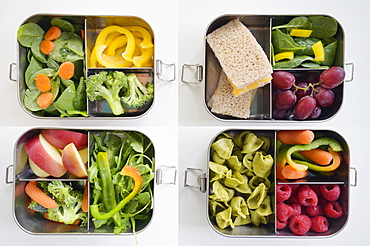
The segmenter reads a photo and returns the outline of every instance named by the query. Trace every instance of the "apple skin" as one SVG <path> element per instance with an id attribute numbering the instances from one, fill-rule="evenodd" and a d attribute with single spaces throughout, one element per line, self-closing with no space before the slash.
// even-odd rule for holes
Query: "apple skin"
<path id="1" fill-rule="evenodd" d="M 52 145 L 58 149 L 59 149 L 63 150 L 65 146 L 71 143 L 74 143 L 77 149 L 81 150 L 87 147 L 88 145 L 88 135 L 83 133 L 73 131 L 69 130 L 55 129 L 44 129 L 40 131 L 42 132 L 41 133 L 48 142 Z"/>
<path id="2" fill-rule="evenodd" d="M 36 176 L 41 177 L 46 177 L 50 176 L 50 175 L 37 166 L 31 159 L 32 158 L 28 158 L 29 160 L 29 164 L 31 169 Z"/>
<path id="3" fill-rule="evenodd" d="M 45 172 L 54 177 L 61 177 L 67 172 L 62 163 L 62 159 L 59 151 L 53 146 L 40 134 L 38 134 L 26 142 L 25 146 L 25 150 L 30 159 L 41 169 Z"/>
<path id="4" fill-rule="evenodd" d="M 62 161 L 64 166 L 69 173 L 75 176 L 80 178 L 84 178 L 87 177 L 87 170 L 85 165 L 74 143 L 71 143 L 66 146 L 65 147 L 62 152 Z"/>

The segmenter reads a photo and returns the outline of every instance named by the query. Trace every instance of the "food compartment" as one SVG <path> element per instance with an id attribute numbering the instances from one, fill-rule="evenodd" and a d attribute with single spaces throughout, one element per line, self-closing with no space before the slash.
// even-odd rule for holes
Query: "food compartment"
<path id="1" fill-rule="evenodd" d="M 322 130 L 235 130 L 222 131 L 212 140 L 209 151 L 207 211 L 208 220 L 212 228 L 218 233 L 227 237 L 324 237 L 333 236 L 340 232 L 347 223 L 349 211 L 348 203 L 349 199 L 349 148 L 345 140 L 337 132 Z M 291 140 L 302 133 L 309 137 L 309 142 L 298 144 L 289 143 L 282 144 L 281 140 L 287 135 Z M 302 220 L 309 220 L 310 226 L 305 232 L 295 230 Z M 323 154 L 315 152 L 313 157 L 302 157 L 303 151 L 316 150 L 327 152 Z M 322 163 L 319 159 L 325 159 L 327 163 Z M 289 224 L 292 219 L 299 222 Z"/>
<path id="2" fill-rule="evenodd" d="M 296 121 L 328 120 L 339 111 L 343 100 L 344 90 L 343 82 L 346 76 L 344 69 L 346 65 L 344 59 L 344 32 L 339 22 L 330 16 L 324 15 L 289 16 L 277 15 L 225 15 L 215 19 L 207 28 L 205 36 L 205 56 L 204 77 L 205 83 L 204 100 L 209 113 L 216 118 L 223 121 L 258 120 Z M 312 36 L 304 37 L 289 36 L 291 29 L 302 31 L 313 30 Z M 288 83 L 286 78 L 278 79 L 277 72 L 289 73 L 292 78 Z M 232 60 L 223 56 L 222 52 L 235 52 L 233 56 L 241 58 Z M 309 99 L 304 99 L 305 103 L 299 103 L 307 106 L 297 106 L 302 94 L 308 95 Z M 338 77 L 338 83 L 330 82 L 334 77 Z M 289 83 L 289 87 L 277 86 L 281 84 Z M 321 73 L 331 74 L 325 78 Z M 318 31 L 323 24 L 328 26 Z M 286 91 L 279 96 L 275 98 L 282 90 Z M 229 41 L 223 41 L 227 36 Z M 243 72 L 243 77 L 237 77 Z M 291 35 L 303 35 L 293 33 Z M 318 49 L 316 43 L 320 43 Z M 250 58 L 248 54 L 254 54 Z M 254 56 L 259 58 L 254 60 Z"/>
<path id="3" fill-rule="evenodd" d="M 60 233 L 83 234 L 117 234 L 130 235 L 141 232 L 149 225 L 152 218 L 154 193 L 154 147 L 150 139 L 142 133 L 137 131 L 107 130 L 41 129 L 32 129 L 22 135 L 19 139 L 15 147 L 14 184 L 14 217 L 17 224 L 25 231 L 32 234 L 55 234 Z M 119 217 L 120 212 L 125 215 Z"/>
<path id="4" fill-rule="evenodd" d="M 19 28 L 17 37 L 19 46 L 19 69 L 18 73 L 19 87 L 19 101 L 26 112 L 36 117 L 61 117 L 65 118 L 74 117 L 89 117 L 93 118 L 104 117 L 136 118 L 144 115 L 151 107 L 154 97 L 154 36 L 153 31 L 147 22 L 140 18 L 132 16 L 58 16 L 36 15 L 27 19 Z M 106 71 L 112 70 L 108 77 L 103 76 L 93 81 L 89 76 L 102 69 Z M 127 82 L 130 73 L 142 78 L 133 82 Z M 113 72 L 120 72 L 123 76 L 114 76 Z M 106 101 L 107 107 L 102 105 L 102 100 Z M 114 82 L 110 80 L 113 75 Z M 148 77 L 142 82 L 143 77 Z"/>

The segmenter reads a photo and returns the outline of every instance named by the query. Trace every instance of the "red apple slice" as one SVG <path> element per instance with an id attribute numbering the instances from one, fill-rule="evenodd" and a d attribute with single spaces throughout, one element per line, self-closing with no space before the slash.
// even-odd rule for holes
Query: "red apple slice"
<path id="1" fill-rule="evenodd" d="M 74 143 L 71 143 L 66 146 L 65 147 L 62 152 L 62 161 L 65 168 L 66 168 L 69 173 L 78 177 L 83 178 L 87 177 L 87 170 L 85 165 Z"/>
<path id="2" fill-rule="evenodd" d="M 53 129 L 42 129 L 41 133 L 48 142 L 55 147 L 59 149 L 63 150 L 65 146 L 71 143 L 74 143 L 77 149 L 80 150 L 86 148 L 88 144 L 88 138 L 87 134 L 82 133 L 69 130 Z"/>
<path id="3" fill-rule="evenodd" d="M 79 150 L 79 153 L 81 157 L 83 163 L 86 164 L 88 161 L 88 148 L 83 148 L 85 149 Z"/>
<path id="4" fill-rule="evenodd" d="M 37 166 L 30 158 L 28 158 L 29 164 L 31 169 L 36 176 L 41 177 L 46 177 L 50 176 L 50 175 Z"/>
<path id="5" fill-rule="evenodd" d="M 26 142 L 25 147 L 26 152 L 31 160 L 41 169 L 45 172 L 49 174 L 54 177 L 60 177 L 62 176 L 67 172 L 63 165 L 61 156 L 58 150 L 53 146 L 40 134 L 38 134 Z"/>

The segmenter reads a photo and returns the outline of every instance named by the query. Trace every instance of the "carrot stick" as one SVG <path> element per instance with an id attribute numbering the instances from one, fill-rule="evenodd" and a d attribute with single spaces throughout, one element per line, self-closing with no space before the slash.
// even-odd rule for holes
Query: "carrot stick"
<path id="1" fill-rule="evenodd" d="M 304 151 L 299 152 L 312 161 L 320 165 L 327 165 L 332 161 L 333 157 L 334 156 L 330 153 L 324 150 L 320 149 L 314 149 L 310 150 Z"/>
<path id="2" fill-rule="evenodd" d="M 43 109 L 45 109 L 50 106 L 54 99 L 54 95 L 50 92 L 44 92 L 40 94 L 37 100 L 38 105 Z"/>
<path id="3" fill-rule="evenodd" d="M 61 35 L 61 29 L 59 27 L 53 26 L 52 27 L 51 26 L 45 34 L 44 37 L 45 41 L 46 40 L 52 41 L 60 37 Z"/>
<path id="4" fill-rule="evenodd" d="M 53 41 L 47 40 L 43 40 L 40 44 L 40 50 L 43 54 L 50 55 L 52 51 L 53 51 L 55 47 L 55 43 Z"/>
<path id="5" fill-rule="evenodd" d="M 84 189 L 84 191 L 82 203 L 82 209 L 84 212 L 88 212 L 89 203 L 88 200 L 88 183 L 86 182 Z"/>
<path id="6" fill-rule="evenodd" d="M 59 76 L 63 79 L 69 79 L 73 77 L 74 73 L 74 64 L 71 62 L 63 62 L 60 66 L 58 72 Z"/>
<path id="7" fill-rule="evenodd" d="M 51 83 L 49 77 L 47 75 L 40 73 L 42 74 L 38 74 L 35 80 L 37 88 L 42 92 L 47 92 L 51 90 Z"/>
<path id="8" fill-rule="evenodd" d="M 51 198 L 47 195 L 33 183 L 31 182 L 30 184 L 30 182 L 26 185 L 25 190 L 26 194 L 33 200 L 41 205 L 46 208 L 51 209 L 58 207 L 58 204 Z"/>
<path id="9" fill-rule="evenodd" d="M 314 138 L 314 133 L 310 130 L 282 130 L 277 132 L 277 138 L 281 143 L 286 144 L 308 144 L 312 142 Z"/>
<path id="10" fill-rule="evenodd" d="M 287 179 L 298 179 L 306 177 L 308 174 L 309 173 L 308 170 L 304 171 L 302 171 L 295 169 L 290 165 L 289 164 L 285 166 L 284 167 L 281 171 L 281 174 Z"/>

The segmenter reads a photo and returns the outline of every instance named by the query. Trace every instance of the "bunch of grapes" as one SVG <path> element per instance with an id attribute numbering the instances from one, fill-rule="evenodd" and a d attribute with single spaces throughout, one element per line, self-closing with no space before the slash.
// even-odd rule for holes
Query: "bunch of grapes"
<path id="1" fill-rule="evenodd" d="M 318 78 L 308 78 L 306 82 L 300 82 L 296 81 L 296 77 L 291 73 L 286 71 L 274 71 L 272 81 L 273 89 L 273 101 L 274 105 L 273 118 L 277 119 L 281 119 L 287 116 L 291 111 L 295 120 L 315 119 L 319 118 L 323 107 L 327 107 L 333 104 L 335 100 L 335 95 L 332 90 L 338 86 L 343 82 L 345 75 L 343 68 L 335 66 L 328 69 L 321 73 Z"/>

